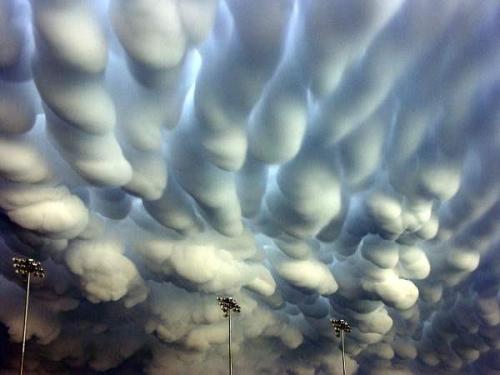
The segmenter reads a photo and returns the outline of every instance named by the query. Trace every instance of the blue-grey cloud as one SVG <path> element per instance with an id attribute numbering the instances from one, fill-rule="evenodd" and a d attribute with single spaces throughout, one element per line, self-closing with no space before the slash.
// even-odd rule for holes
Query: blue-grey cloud
<path id="1" fill-rule="evenodd" d="M 354 329 L 345 337 L 348 375 L 497 374 L 500 370 L 499 238 L 500 76 L 500 7 L 497 1 L 443 0 L 309 0 L 0 0 L 0 328 L 0 346 L 8 344 L 7 357 L 0 365 L 0 375 L 16 373 L 22 329 L 23 285 L 10 266 L 12 256 L 28 256 L 42 260 L 48 277 L 33 283 L 26 367 L 34 374 L 144 373 L 149 374 L 222 374 L 226 372 L 228 326 L 214 298 L 219 295 L 233 295 L 243 307 L 233 326 L 234 367 L 238 374 L 342 374 L 340 343 L 328 323 L 330 317 L 348 320 Z"/>

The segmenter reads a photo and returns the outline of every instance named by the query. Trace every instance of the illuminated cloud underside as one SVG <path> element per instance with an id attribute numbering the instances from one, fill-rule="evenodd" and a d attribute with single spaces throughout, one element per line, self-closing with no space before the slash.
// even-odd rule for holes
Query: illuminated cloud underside
<path id="1" fill-rule="evenodd" d="M 27 364 L 34 374 L 70 374 L 117 369 L 119 374 L 225 374 L 227 326 L 214 298 L 219 294 L 235 295 L 243 309 L 234 330 L 235 371 L 239 374 L 342 374 L 339 343 L 327 321 L 330 316 L 348 320 L 354 329 L 346 338 L 347 367 L 349 375 L 500 374 L 500 195 L 500 6 L 496 0 L 309 0 L 0 0 L 0 321 L 10 343 L 0 374 L 14 374 L 22 332 L 23 292 L 10 265 L 10 257 L 17 254 L 43 259 L 48 278 L 33 289 Z"/>

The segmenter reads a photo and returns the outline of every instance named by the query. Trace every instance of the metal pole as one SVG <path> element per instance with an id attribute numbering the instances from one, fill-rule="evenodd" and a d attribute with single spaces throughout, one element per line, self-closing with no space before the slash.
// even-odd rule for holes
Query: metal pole
<path id="1" fill-rule="evenodd" d="M 344 339 L 344 332 L 342 329 L 341 333 L 341 337 L 342 353 L 342 359 L 343 371 L 343 375 L 346 375 L 345 357 Z"/>
<path id="2" fill-rule="evenodd" d="M 26 295 L 25 306 L 24 319 L 23 330 L 22 349 L 20 366 L 20 370 L 19 375 L 23 375 L 24 360 L 25 352 L 26 339 L 27 329 L 28 311 L 29 307 L 30 282 L 30 278 L 31 274 L 29 271 L 27 274 L 27 284 Z"/>
<path id="3" fill-rule="evenodd" d="M 231 312 L 233 311 L 238 313 L 241 312 L 241 307 L 234 298 L 230 297 L 224 297 L 220 296 L 216 298 L 220 307 L 224 314 L 224 318 L 228 318 L 228 334 L 229 338 L 228 343 L 228 359 L 229 375 L 232 375 L 232 360 L 231 341 L 232 336 L 231 317 Z"/>
<path id="4" fill-rule="evenodd" d="M 228 350 L 229 368 L 229 375 L 232 375 L 232 362 L 231 343 L 231 310 L 228 311 L 228 315 L 229 321 L 228 319 L 229 335 L 229 343 Z"/>

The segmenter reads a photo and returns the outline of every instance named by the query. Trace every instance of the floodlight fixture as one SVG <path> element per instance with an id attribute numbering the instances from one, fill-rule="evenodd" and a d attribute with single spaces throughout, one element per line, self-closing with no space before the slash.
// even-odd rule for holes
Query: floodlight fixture
<path id="1" fill-rule="evenodd" d="M 351 331 L 351 327 L 347 321 L 340 319 L 330 319 L 330 322 L 335 331 L 337 337 L 341 337 L 342 357 L 343 375 L 346 375 L 345 356 L 345 348 L 344 339 L 345 333 L 350 333 Z"/>
<path id="2" fill-rule="evenodd" d="M 241 307 L 238 303 L 233 297 L 227 296 L 224 297 L 220 296 L 217 299 L 220 308 L 223 312 L 225 318 L 228 318 L 228 331 L 229 335 L 228 344 L 228 360 L 229 374 L 232 375 L 232 362 L 231 341 L 232 332 L 231 317 L 231 312 L 241 313 Z"/>
<path id="3" fill-rule="evenodd" d="M 14 269 L 16 274 L 20 275 L 26 282 L 26 294 L 24 315 L 23 328 L 22 346 L 20 366 L 19 370 L 19 374 L 22 375 L 23 373 L 26 339 L 28 318 L 29 304 L 30 289 L 31 277 L 44 278 L 45 276 L 45 272 L 42 266 L 41 262 L 35 260 L 31 258 L 23 258 L 13 257 L 12 260 Z"/>

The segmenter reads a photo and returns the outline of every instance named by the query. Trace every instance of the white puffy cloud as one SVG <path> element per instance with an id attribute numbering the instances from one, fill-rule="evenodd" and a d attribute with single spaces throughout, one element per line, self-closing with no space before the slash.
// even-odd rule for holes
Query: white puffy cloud
<path id="1" fill-rule="evenodd" d="M 295 287 L 317 292 L 322 295 L 329 295 L 335 292 L 338 288 L 337 283 L 332 273 L 326 265 L 314 259 L 305 259 L 301 260 L 290 258 L 277 254 L 275 255 L 271 255 L 274 268 L 279 276 Z"/>
<path id="2" fill-rule="evenodd" d="M 161 69 L 172 68 L 179 64 L 186 51 L 186 39 L 182 27 L 182 22 L 178 14 L 176 2 L 172 1 L 165 1 L 155 4 L 150 1 L 137 0 L 126 4 L 118 1 L 111 1 L 110 16 L 115 31 L 123 46 L 132 60 L 150 69 Z M 162 44 L 166 44 L 166 48 L 162 48 Z"/>
<path id="3" fill-rule="evenodd" d="M 275 282 L 268 269 L 251 259 L 255 254 L 255 248 L 248 236 L 234 239 L 225 239 L 214 234 L 189 240 L 163 238 L 139 232 L 133 246 L 136 252 L 151 270 L 158 273 L 167 279 L 177 280 L 180 284 L 187 283 L 204 292 L 216 292 L 237 290 L 241 287 L 246 287 L 265 296 L 271 296 L 275 290 Z M 215 244 L 209 244 L 205 242 L 210 240 Z"/>
<path id="4" fill-rule="evenodd" d="M 47 1 L 33 3 L 34 23 L 38 37 L 42 40 L 51 55 L 63 64 L 73 69 L 91 74 L 102 72 L 106 66 L 107 58 L 107 44 L 104 33 L 97 20 L 93 15 L 91 9 L 84 1 L 68 2 Z"/>
<path id="5" fill-rule="evenodd" d="M 11 267 L 11 256 L 27 256 L 42 260 L 48 277 L 33 284 L 28 371 L 43 374 L 114 371 L 118 373 L 225 374 L 228 326 L 216 302 L 217 295 L 234 295 L 243 309 L 232 321 L 235 371 L 242 374 L 342 374 L 339 343 L 327 318 L 347 319 L 353 328 L 345 339 L 348 374 L 497 374 L 500 323 L 498 254 L 499 244 L 499 115 L 500 9 L 497 1 L 310 0 L 0 0 L 0 300 L 0 344 L 20 341 L 23 291 Z M 18 358 L 11 355 L 1 374 L 15 372 Z"/>
<path id="6" fill-rule="evenodd" d="M 80 282 L 83 290 L 89 300 L 95 303 L 106 301 L 116 301 L 123 298 L 126 306 L 131 307 L 145 300 L 147 296 L 148 290 L 137 270 L 133 262 L 123 255 L 123 244 L 116 238 L 99 237 L 94 239 L 76 239 L 71 242 L 65 254 L 65 261 L 68 267 L 72 272 L 80 277 Z"/>

